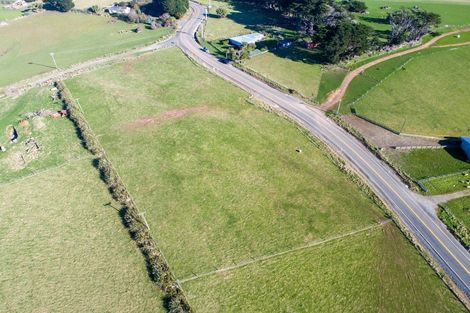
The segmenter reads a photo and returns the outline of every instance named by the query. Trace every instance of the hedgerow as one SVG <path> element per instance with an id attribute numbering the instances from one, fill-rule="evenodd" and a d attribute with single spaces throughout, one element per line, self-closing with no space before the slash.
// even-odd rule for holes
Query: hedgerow
<path id="1" fill-rule="evenodd" d="M 56 82 L 55 84 L 58 90 L 58 96 L 61 101 L 68 112 L 68 116 L 75 126 L 78 134 L 84 145 L 96 158 L 95 165 L 114 200 L 120 204 L 121 208 L 120 212 L 123 223 L 145 259 L 149 275 L 153 282 L 157 284 L 165 294 L 165 301 L 167 310 L 172 313 L 176 313 L 193 312 L 179 284 L 171 271 L 167 262 L 163 254 L 152 237 L 146 224 L 139 212 L 138 208 L 121 178 L 86 120 L 82 111 L 73 98 L 63 82 Z"/>

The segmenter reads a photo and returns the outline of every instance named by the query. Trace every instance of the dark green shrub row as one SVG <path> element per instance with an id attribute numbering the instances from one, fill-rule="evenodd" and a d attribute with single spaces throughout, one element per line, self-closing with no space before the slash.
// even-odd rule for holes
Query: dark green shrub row
<path id="1" fill-rule="evenodd" d="M 470 232 L 468 228 L 444 205 L 439 205 L 438 216 L 447 227 L 451 233 L 453 233 L 458 240 L 464 245 L 467 250 L 470 246 Z"/>
<path id="2" fill-rule="evenodd" d="M 162 289 L 165 294 L 165 305 L 169 312 L 174 313 L 193 312 L 176 279 L 170 270 L 168 263 L 152 237 L 144 221 L 139 213 L 139 210 L 118 173 L 107 156 L 103 148 L 94 134 L 86 120 L 81 109 L 74 100 L 63 82 L 56 82 L 59 98 L 63 103 L 68 112 L 69 117 L 75 125 L 78 134 L 86 148 L 96 157 L 95 164 L 100 173 L 101 178 L 107 186 L 110 193 L 115 201 L 121 205 L 121 217 L 130 235 L 140 250 L 145 259 L 150 278 Z"/>

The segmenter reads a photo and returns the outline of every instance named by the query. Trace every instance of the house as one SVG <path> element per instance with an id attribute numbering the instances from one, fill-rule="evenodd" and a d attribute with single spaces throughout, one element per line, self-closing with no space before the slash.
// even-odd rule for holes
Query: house
<path id="1" fill-rule="evenodd" d="M 264 38 L 264 35 L 260 33 L 253 33 L 245 35 L 230 38 L 229 41 L 230 44 L 239 47 L 245 44 L 254 44 L 258 42 Z"/>
<path id="2" fill-rule="evenodd" d="M 461 147 L 467 157 L 467 160 L 470 160 L 470 137 L 461 137 Z"/>
<path id="3" fill-rule="evenodd" d="M 109 13 L 110 14 L 114 14 L 127 15 L 130 13 L 131 9 L 130 7 L 124 6 L 113 5 L 113 6 L 106 7 L 104 11 Z"/>

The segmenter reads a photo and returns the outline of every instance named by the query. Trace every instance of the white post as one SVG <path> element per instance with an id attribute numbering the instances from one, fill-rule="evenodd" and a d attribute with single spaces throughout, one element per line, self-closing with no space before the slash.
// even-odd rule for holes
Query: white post
<path id="1" fill-rule="evenodd" d="M 84 113 L 84 112 L 79 102 L 79 98 L 76 99 L 76 100 L 79 107 L 82 113 Z"/>
<path id="2" fill-rule="evenodd" d="M 339 115 L 339 113 L 341 105 L 342 100 L 340 100 L 338 106 L 336 113 L 336 115 Z"/>
<path id="3" fill-rule="evenodd" d="M 148 229 L 149 231 L 150 229 L 150 228 L 147 222 L 144 213 L 145 215 L 145 212 L 142 212 L 138 214 L 143 218 L 145 224 Z"/>
<path id="4" fill-rule="evenodd" d="M 56 69 L 59 69 L 56 62 L 54 55 L 54 54 L 52 51 L 50 54 L 53 60 L 53 62 L 55 66 Z"/>

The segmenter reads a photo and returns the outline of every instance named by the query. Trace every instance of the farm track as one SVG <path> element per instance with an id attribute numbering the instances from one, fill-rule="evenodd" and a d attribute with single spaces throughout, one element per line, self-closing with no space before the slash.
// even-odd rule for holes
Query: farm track
<path id="1" fill-rule="evenodd" d="M 463 32 L 470 31 L 470 27 L 443 34 L 433 38 L 428 42 L 421 45 L 417 47 L 407 50 L 388 55 L 363 65 L 355 69 L 347 74 L 339 88 L 332 92 L 325 102 L 320 106 L 321 109 L 326 111 L 335 107 L 341 100 L 344 96 L 349 86 L 355 77 L 359 75 L 364 71 L 369 68 L 373 66 L 381 63 L 385 61 L 409 54 L 424 50 L 429 48 L 435 44 L 439 40 L 445 37 L 453 35 L 459 33 Z M 452 45 L 446 45 L 448 47 Z M 446 47 L 444 46 L 438 46 L 441 47 Z"/>

